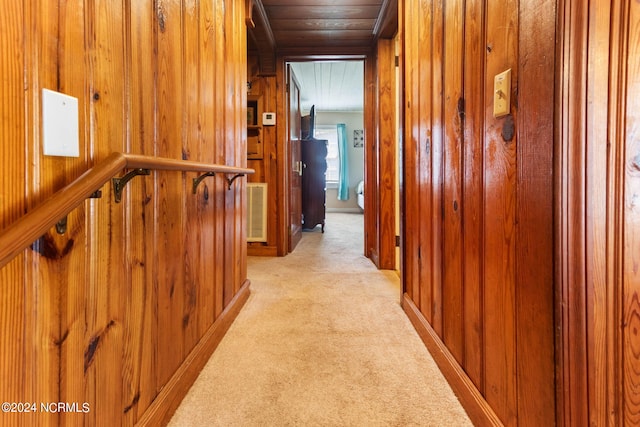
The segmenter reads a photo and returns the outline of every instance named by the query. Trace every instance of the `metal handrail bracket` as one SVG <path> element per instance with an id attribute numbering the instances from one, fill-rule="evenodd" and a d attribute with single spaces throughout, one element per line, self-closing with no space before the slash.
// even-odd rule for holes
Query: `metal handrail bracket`
<path id="1" fill-rule="evenodd" d="M 122 177 L 116 177 L 112 178 L 112 180 L 114 191 L 114 199 L 116 203 L 121 203 L 122 192 L 127 183 L 132 179 L 137 176 L 142 175 L 150 175 L 150 170 L 148 169 L 139 168 L 131 171 Z"/>

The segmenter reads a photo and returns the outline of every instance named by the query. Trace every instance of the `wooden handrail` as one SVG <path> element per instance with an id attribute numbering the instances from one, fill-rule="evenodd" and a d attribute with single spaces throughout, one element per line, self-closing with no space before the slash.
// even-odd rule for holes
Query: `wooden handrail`
<path id="1" fill-rule="evenodd" d="M 209 172 L 235 175 L 232 179 L 227 178 L 229 186 L 237 176 L 255 173 L 252 169 L 196 162 L 121 153 L 112 153 L 107 158 L 88 170 L 71 183 L 58 191 L 40 205 L 0 232 L 0 269 L 41 236 L 99 189 L 117 173 L 125 169 L 143 169 L 194 172 Z"/>

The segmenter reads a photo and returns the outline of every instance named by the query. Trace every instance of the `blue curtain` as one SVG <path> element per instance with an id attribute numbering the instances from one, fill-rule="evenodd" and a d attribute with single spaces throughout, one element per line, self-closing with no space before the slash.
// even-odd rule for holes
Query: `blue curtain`
<path id="1" fill-rule="evenodd" d="M 349 177 L 347 149 L 347 142 L 346 125 L 341 123 L 337 124 L 339 163 L 339 172 L 338 191 L 337 200 L 349 200 Z"/>

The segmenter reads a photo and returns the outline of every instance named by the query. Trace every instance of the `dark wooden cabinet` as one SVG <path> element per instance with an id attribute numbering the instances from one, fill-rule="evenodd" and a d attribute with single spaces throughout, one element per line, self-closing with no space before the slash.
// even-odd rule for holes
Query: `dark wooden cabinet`
<path id="1" fill-rule="evenodd" d="M 322 233 L 324 232 L 325 218 L 326 182 L 326 175 L 327 165 L 326 161 L 328 140 L 321 140 L 310 138 L 301 141 L 302 175 L 302 203 L 303 229 L 310 230 L 321 224 Z"/>

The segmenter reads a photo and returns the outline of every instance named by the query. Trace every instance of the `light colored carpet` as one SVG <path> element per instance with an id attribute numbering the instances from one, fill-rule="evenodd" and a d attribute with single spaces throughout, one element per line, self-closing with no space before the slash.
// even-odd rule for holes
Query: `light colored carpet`
<path id="1" fill-rule="evenodd" d="M 319 230 L 304 233 L 299 246 L 288 256 L 280 258 L 249 257 L 248 270 L 252 294 L 170 422 L 172 426 L 471 426 L 469 419 L 399 305 L 400 296 L 399 279 L 393 271 L 380 271 L 363 255 L 362 214 L 328 214 L 324 235 Z"/>

